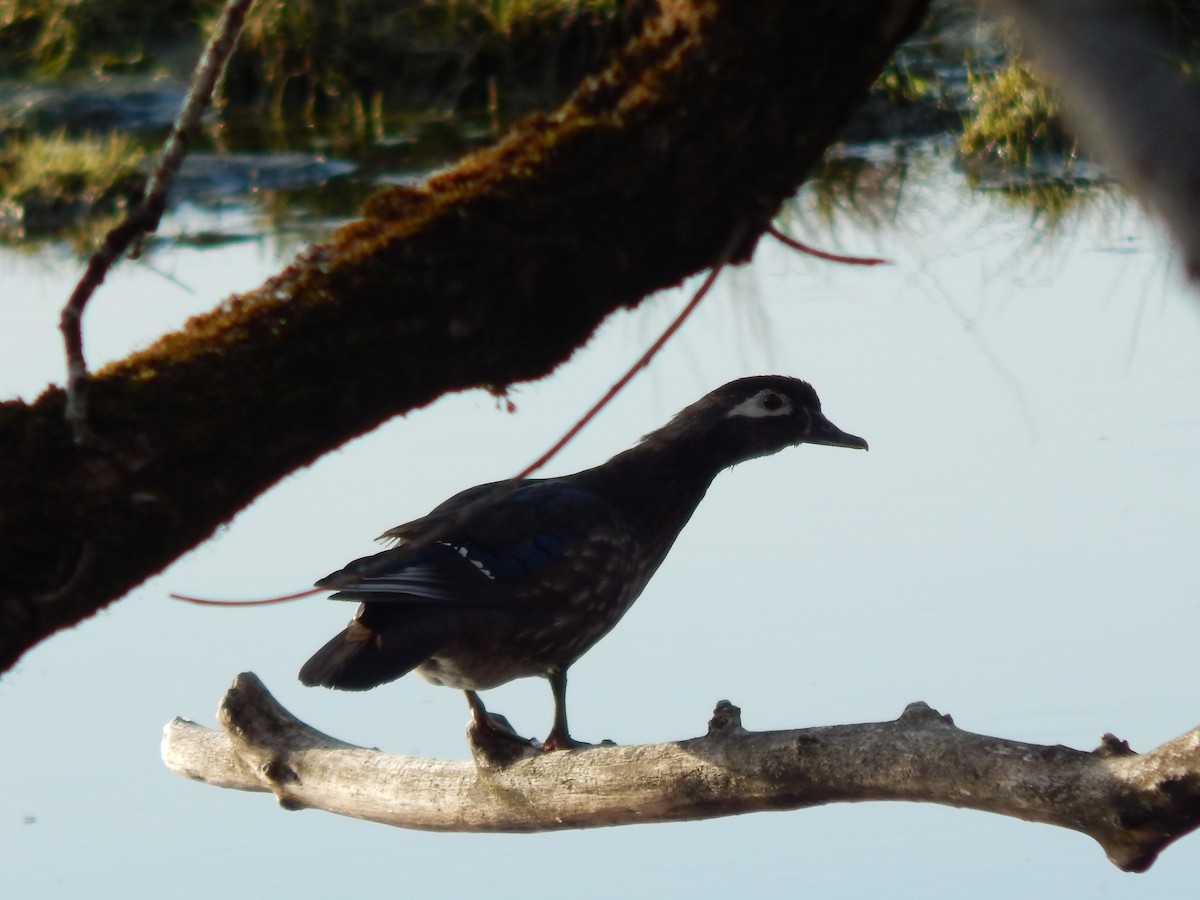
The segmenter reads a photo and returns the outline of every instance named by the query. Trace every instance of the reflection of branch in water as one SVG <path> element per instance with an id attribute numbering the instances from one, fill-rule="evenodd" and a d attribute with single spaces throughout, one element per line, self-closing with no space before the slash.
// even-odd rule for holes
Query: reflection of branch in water
<path id="1" fill-rule="evenodd" d="M 1065 225 L 1077 223 L 1080 214 L 1102 198 L 1114 196 L 1119 190 L 1114 184 L 1067 177 L 1053 177 L 1038 181 L 1036 174 L 1028 173 L 1023 177 L 1009 172 L 1001 181 L 991 181 L 969 173 L 968 185 L 998 199 L 1006 206 L 1028 210 L 1031 216 L 1030 226 L 1040 226 L 1044 232 L 1060 231 Z"/>
<path id="2" fill-rule="evenodd" d="M 811 226 L 817 240 L 824 240 L 837 227 L 848 226 L 869 232 L 903 227 L 903 218 L 922 213 L 919 187 L 962 176 L 969 191 L 995 198 L 1007 207 L 1030 210 L 1030 224 L 1043 232 L 1059 231 L 1101 200 L 1124 200 L 1121 190 L 1101 168 L 1085 160 L 1055 156 L 1040 156 L 1024 167 L 995 163 L 955 166 L 953 171 L 938 162 L 938 154 L 923 150 L 911 154 L 900 150 L 881 158 L 859 155 L 828 156 L 796 197 L 785 206 L 778 220 L 786 226 L 798 222 Z"/>
<path id="3" fill-rule="evenodd" d="M 903 154 L 883 160 L 877 160 L 855 155 L 827 156 L 809 179 L 803 191 L 786 206 L 781 220 L 785 223 L 792 217 L 817 221 L 828 227 L 840 224 L 852 224 L 864 229 L 876 230 L 895 225 L 900 212 L 911 161 Z"/>

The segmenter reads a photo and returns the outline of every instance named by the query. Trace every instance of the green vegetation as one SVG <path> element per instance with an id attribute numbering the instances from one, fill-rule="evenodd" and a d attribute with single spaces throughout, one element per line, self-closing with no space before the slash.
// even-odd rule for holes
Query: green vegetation
<path id="1" fill-rule="evenodd" d="M 626 10 L 648 5 L 607 0 L 345 0 L 333 4 L 317 0 L 261 0 L 251 11 L 225 83 L 226 99 L 267 107 L 275 115 L 298 108 L 310 119 L 320 112 L 348 113 L 357 121 L 380 117 L 386 101 L 402 105 L 480 108 L 495 102 L 496 90 L 531 89 L 550 99 L 562 94 L 629 32 L 625 28 L 637 17 Z"/>
<path id="2" fill-rule="evenodd" d="M 966 123 L 959 144 L 960 153 L 969 160 L 995 160 L 1017 167 L 1028 168 L 1038 153 L 1062 153 L 1068 143 L 1058 123 L 1058 106 L 1049 89 L 1034 73 L 1023 59 L 1014 56 L 998 71 L 977 75 L 971 72 L 969 79 L 974 111 Z"/>
<path id="3" fill-rule="evenodd" d="M 159 0 L 150 4 L 139 0 L 0 0 L 0 74 L 27 77 L 57 77 L 70 72 L 111 72 L 143 69 L 154 63 L 156 50 L 182 38 L 195 37 L 198 19 L 220 5 L 219 0 Z"/>
<path id="4" fill-rule="evenodd" d="M 1077 182 L 1067 178 L 1053 178 L 1042 181 L 1025 183 L 1010 183 L 989 192 L 1005 205 L 1029 210 L 1032 224 L 1042 224 L 1046 232 L 1052 232 L 1069 220 L 1070 215 L 1103 197 L 1113 197 L 1118 193 L 1114 187 Z"/>
<path id="5" fill-rule="evenodd" d="M 49 235 L 70 235 L 80 242 L 96 228 L 104 228 L 109 222 L 95 222 L 96 215 L 112 218 L 118 215 L 130 199 L 140 193 L 144 180 L 141 170 L 145 155 L 130 136 L 119 134 L 73 138 L 61 132 L 54 135 L 10 138 L 0 151 L 0 234 L 9 239 L 24 239 Z"/>
<path id="6" fill-rule="evenodd" d="M 221 121 L 198 139 L 222 149 L 253 153 L 318 152 L 354 160 L 365 173 L 424 170 L 471 146 L 494 139 L 516 115 L 557 102 L 633 32 L 657 5 L 653 0 L 260 0 L 253 5 L 218 97 Z M 1002 31 L 988 29 L 972 6 L 949 0 L 936 0 L 919 33 L 888 61 L 867 102 L 842 134 L 847 145 L 894 142 L 897 152 L 882 164 L 871 151 L 834 154 L 811 180 L 802 205 L 820 222 L 848 216 L 886 219 L 896 213 L 911 168 L 903 147 L 925 139 L 944 147 L 953 139 L 972 186 L 998 193 L 1052 222 L 1092 197 L 1099 175 L 1082 178 L 1073 140 L 1062 131 L 1053 94 L 1010 46 Z M 3 121 L 25 133 L 81 120 L 68 110 L 73 86 L 92 83 L 82 77 L 117 74 L 186 76 L 225 0 L 167 0 L 153 5 L 126 0 L 0 0 L 0 73 L 21 81 L 55 80 L 68 99 L 48 113 L 28 114 L 18 93 Z M 130 139 L 13 138 L 0 130 L 0 238 L 54 232 L 94 211 L 117 209 L 136 183 L 139 158 Z M 1148 0 L 1171 34 L 1171 52 L 1184 72 L 1200 72 L 1200 0 Z M 301 201 L 320 206 L 333 195 L 341 197 L 336 215 L 352 215 L 373 181 L 366 177 Z M 150 126 L 137 119 L 147 144 L 158 140 L 168 121 L 158 111 Z M 424 145 L 435 125 L 446 134 L 434 156 Z M 434 121 L 416 129 L 404 119 L 415 109 Z M 270 201 L 284 208 L 300 194 L 284 191 Z M 102 116 L 95 131 L 113 127 Z"/>
<path id="7" fill-rule="evenodd" d="M 617 0 L 545 0 L 446 0 L 453 19 L 461 17 L 468 21 L 476 17 L 484 17 L 497 33 L 511 35 L 540 21 L 559 19 L 565 11 L 573 14 L 590 13 L 609 15 L 617 13 L 623 4 Z"/>
<path id="8" fill-rule="evenodd" d="M 910 173 L 911 163 L 902 157 L 882 160 L 871 160 L 856 156 L 839 157 L 827 156 L 813 173 L 802 192 L 787 205 L 781 220 L 786 223 L 791 219 L 820 222 L 827 227 L 839 221 L 851 221 L 861 228 L 881 228 L 894 223 L 899 212 Z"/>
<path id="9" fill-rule="evenodd" d="M 971 186 L 986 191 L 1005 204 L 1029 210 L 1033 220 L 1051 231 L 1067 221 L 1070 215 L 1101 198 L 1113 194 L 1113 187 L 1080 171 L 1077 143 L 1061 127 L 1058 104 L 1051 90 L 1020 57 L 1013 56 L 1003 67 L 989 74 L 969 76 L 973 107 L 957 145 Z"/>
<path id="10" fill-rule="evenodd" d="M 938 69 L 960 63 L 973 46 L 979 14 L 970 5 L 953 0 L 933 0 L 924 22 L 918 32 L 888 60 L 872 91 L 890 102 L 901 105 L 929 103 L 944 107 L 952 104 L 943 94 L 946 87 Z"/>
<path id="11" fill-rule="evenodd" d="M 896 55 L 888 62 L 872 90 L 894 103 L 913 104 L 937 96 L 937 87 L 935 78 L 929 73 L 913 70 L 908 61 Z"/>
<path id="12" fill-rule="evenodd" d="M 650 0 L 325 0 L 262 0 L 252 7 L 223 89 L 227 100 L 265 106 L 278 113 L 295 108 L 362 115 L 380 112 L 385 98 L 457 106 L 461 100 L 482 109 L 497 82 L 501 89 L 531 81 L 534 88 L 568 89 L 616 43 L 652 4 Z M 195 52 L 223 7 L 221 0 L 169 0 L 149 4 L 135 0 L 0 0 L 0 74 L 34 79 L 134 71 L 155 72 L 170 68 L 172 60 L 194 61 Z"/>

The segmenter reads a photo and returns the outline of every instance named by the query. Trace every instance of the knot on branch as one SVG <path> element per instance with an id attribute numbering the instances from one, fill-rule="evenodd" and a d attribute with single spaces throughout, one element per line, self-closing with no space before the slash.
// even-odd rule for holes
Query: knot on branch
<path id="1" fill-rule="evenodd" d="M 490 770 L 507 768 L 521 761 L 543 755 L 543 750 L 536 743 L 518 738 L 505 718 L 489 712 L 490 717 L 501 722 L 503 727 L 482 727 L 473 719 L 467 724 L 466 735 L 472 758 L 477 768 L 481 770 Z"/>
<path id="2" fill-rule="evenodd" d="M 708 724 L 708 737 L 741 735 L 746 733 L 742 725 L 740 708 L 734 705 L 729 700 L 721 700 L 716 705 L 713 715 Z"/>
<path id="3" fill-rule="evenodd" d="M 1107 758 L 1136 755 L 1136 752 L 1131 749 L 1128 741 L 1119 739 L 1111 733 L 1105 733 L 1101 739 L 1101 743 L 1093 752 L 1097 757 Z"/>
<path id="4" fill-rule="evenodd" d="M 916 701 L 907 705 L 905 709 L 897 721 L 900 723 L 914 725 L 918 724 L 925 725 L 944 725 L 950 727 L 956 727 L 950 714 L 941 714 L 923 701 Z"/>

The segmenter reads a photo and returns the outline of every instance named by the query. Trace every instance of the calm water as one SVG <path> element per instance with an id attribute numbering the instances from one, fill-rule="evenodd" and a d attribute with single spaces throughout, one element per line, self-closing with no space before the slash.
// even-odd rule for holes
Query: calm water
<path id="1" fill-rule="evenodd" d="M 878 227 L 844 223 L 809 235 L 823 246 L 890 257 L 896 265 L 874 271 L 829 266 L 765 241 L 752 265 L 724 274 L 715 294 L 656 363 L 550 468 L 556 474 L 602 461 L 712 387 L 740 375 L 777 370 L 813 381 L 833 422 L 870 440 L 870 454 L 806 446 L 723 474 L 654 582 L 623 624 L 572 670 L 572 727 L 578 737 L 633 743 L 697 736 L 719 698 L 740 704 L 749 729 L 893 719 L 909 701 L 924 699 L 972 731 L 1091 749 L 1108 730 L 1144 751 L 1200 721 L 1194 694 L 1200 446 L 1200 301 L 1179 282 L 1175 258 L 1137 210 L 1114 199 L 1099 203 L 1056 235 L 1031 227 L 1029 214 L 963 191 L 949 169 L 936 161 L 906 183 L 904 207 Z M 282 483 L 207 544 L 97 618 L 40 646 L 0 681 L 4 747 L 0 778 L 0 897 L 527 896 L 792 895 L 851 897 L 1189 897 L 1200 879 L 1200 837 L 1183 841 L 1141 877 L 1119 873 L 1087 837 L 979 813 L 916 805 L 866 804 L 698 823 L 531 836 L 429 835 L 276 807 L 269 796 L 222 791 L 173 777 L 158 761 L 159 731 L 174 714 L 206 723 L 233 674 L 253 669 L 298 716 L 339 738 L 398 752 L 465 758 L 462 696 L 411 678 L 360 696 L 304 689 L 294 678 L 299 664 L 341 625 L 349 609 L 320 599 L 254 611 L 209 610 L 171 603 L 167 591 L 251 597 L 297 589 L 373 548 L 372 537 L 467 485 L 512 474 L 549 445 L 651 340 L 686 298 L 675 291 L 608 323 L 589 347 L 548 382 L 520 388 L 512 416 L 483 394 L 459 395 L 383 428 Z M 116 357 L 278 269 L 294 249 L 269 238 L 220 248 L 168 250 L 112 276 L 86 322 L 93 364 Z M 0 391 L 31 397 L 62 372 L 55 317 L 79 269 L 67 256 L 0 251 Z M 538 681 L 492 691 L 489 703 L 530 734 L 549 728 L 549 689 Z M 198 228 L 241 228 L 237 212 L 192 223 Z"/>

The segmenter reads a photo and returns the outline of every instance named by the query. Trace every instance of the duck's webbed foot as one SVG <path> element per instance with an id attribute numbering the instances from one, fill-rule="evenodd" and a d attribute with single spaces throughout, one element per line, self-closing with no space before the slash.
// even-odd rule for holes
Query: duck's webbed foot
<path id="1" fill-rule="evenodd" d="M 539 745 L 536 740 L 519 735 L 503 715 L 488 712 L 475 691 L 465 691 L 471 711 L 471 718 L 467 727 L 467 738 L 476 764 L 482 768 L 506 766 L 518 760 L 538 753 Z"/>
<path id="2" fill-rule="evenodd" d="M 551 731 L 541 746 L 544 751 L 581 749 L 597 745 L 573 739 L 569 733 L 566 711 L 566 671 L 554 671 L 548 676 L 554 699 L 554 723 Z M 600 745 L 613 746 L 614 742 L 605 739 Z"/>
<path id="3" fill-rule="evenodd" d="M 576 740 L 566 733 L 560 733 L 556 731 L 552 731 L 541 745 L 542 750 L 546 751 L 579 749 L 591 747 L 596 745 L 587 742 Z"/>

